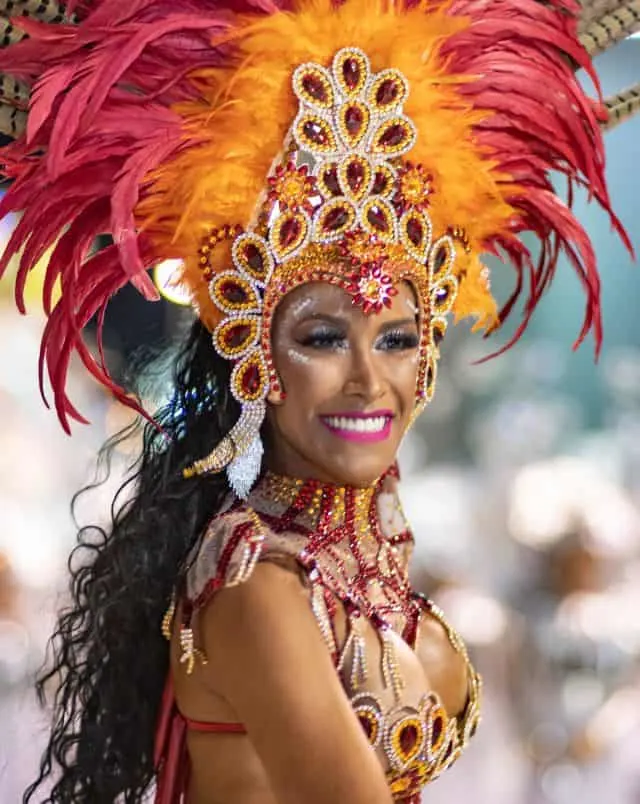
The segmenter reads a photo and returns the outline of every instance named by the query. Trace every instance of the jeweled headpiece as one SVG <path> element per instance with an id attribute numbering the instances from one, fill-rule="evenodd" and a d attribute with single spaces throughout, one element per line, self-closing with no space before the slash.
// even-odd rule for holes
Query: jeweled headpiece
<path id="1" fill-rule="evenodd" d="M 0 204 L 0 215 L 24 209 L 0 267 L 22 246 L 17 292 L 19 302 L 25 276 L 53 244 L 43 293 L 48 322 L 43 338 L 41 372 L 47 370 L 61 422 L 81 418 L 64 392 L 70 355 L 76 351 L 91 373 L 128 404 L 135 404 L 112 381 L 102 360 L 91 355 L 81 339 L 82 328 L 95 316 L 100 324 L 108 298 L 129 281 L 150 298 L 158 295 L 146 271 L 164 259 L 182 262 L 181 279 L 218 352 L 233 362 L 232 392 L 241 404 L 241 419 L 212 455 L 196 464 L 192 471 L 227 469 L 239 492 L 260 456 L 259 430 L 269 389 L 280 385 L 270 352 L 270 323 L 279 299 L 300 282 L 327 281 L 340 285 L 366 313 L 374 313 L 390 301 L 401 278 L 413 283 L 419 301 L 422 341 L 417 406 L 432 396 L 446 313 L 475 317 L 477 326 L 494 330 L 507 317 L 528 279 L 529 295 L 514 341 L 522 333 L 564 250 L 587 291 L 587 311 L 579 341 L 591 330 L 600 344 L 599 279 L 589 238 L 551 183 L 553 170 L 587 186 L 628 246 L 628 238 L 612 212 L 606 188 L 599 106 L 588 100 L 572 69 L 580 65 L 597 81 L 586 52 L 578 41 L 574 0 L 448 0 L 381 2 L 366 0 L 234 0 L 224 4 L 192 0 L 188 12 L 158 0 L 69 2 L 64 9 L 74 19 L 51 38 L 48 24 L 20 20 L 29 38 L 0 53 L 0 71 L 12 72 L 24 88 L 34 84 L 25 134 L 0 151 L 4 174 L 15 181 Z M 517 271 L 516 290 L 499 313 L 491 296 L 482 254 L 506 257 Z M 540 257 L 534 257 L 520 235 L 532 231 L 541 243 Z M 95 250 L 95 235 L 111 232 L 114 244 Z M 60 279 L 62 296 L 53 304 L 53 287 Z"/>
<path id="2" fill-rule="evenodd" d="M 231 392 L 241 405 L 241 417 L 230 434 L 209 457 L 197 463 L 192 472 L 218 471 L 231 464 L 231 476 L 239 490 L 244 486 L 232 459 L 247 453 L 253 466 L 260 451 L 258 431 L 266 412 L 265 399 L 271 387 L 279 391 L 280 383 L 272 358 L 270 340 L 272 317 L 279 300 L 293 288 L 306 282 L 325 281 L 342 287 L 367 314 L 377 312 L 392 302 L 398 280 L 409 280 L 421 305 L 421 357 L 416 393 L 418 405 L 429 401 L 433 393 L 439 344 L 446 330 L 445 315 L 453 306 L 458 284 L 453 272 L 455 249 L 453 237 L 446 232 L 436 239 L 428 210 L 432 179 L 423 168 L 402 160 L 415 143 L 417 131 L 402 109 L 410 89 L 404 76 L 393 68 L 374 74 L 367 55 L 355 48 L 343 48 L 334 55 L 330 70 L 316 63 L 301 64 L 293 74 L 293 90 L 300 106 L 284 144 L 282 154 L 267 179 L 265 195 L 248 230 L 228 225 L 209 234 L 200 248 L 200 260 L 214 304 L 223 317 L 212 333 L 217 353 L 236 363 L 231 378 Z M 216 271 L 212 260 L 217 245 L 231 238 L 231 269 Z"/>

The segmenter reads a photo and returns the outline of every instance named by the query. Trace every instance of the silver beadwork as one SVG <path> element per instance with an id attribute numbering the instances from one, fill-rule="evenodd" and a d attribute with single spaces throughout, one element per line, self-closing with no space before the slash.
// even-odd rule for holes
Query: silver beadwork
<path id="1" fill-rule="evenodd" d="M 226 471 L 230 487 L 239 498 L 246 499 L 260 474 L 264 449 L 260 435 L 256 434 L 247 447 L 236 456 L 227 467 Z"/>

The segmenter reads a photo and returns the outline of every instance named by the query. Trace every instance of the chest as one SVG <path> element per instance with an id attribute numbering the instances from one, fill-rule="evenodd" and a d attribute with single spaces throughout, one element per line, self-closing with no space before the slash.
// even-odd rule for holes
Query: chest
<path id="1" fill-rule="evenodd" d="M 337 651 L 337 670 L 352 707 L 372 747 L 377 753 L 386 772 L 391 792 L 398 797 L 417 798 L 422 787 L 437 776 L 457 758 L 462 746 L 463 724 L 449 714 L 454 708 L 447 709 L 447 660 L 432 639 L 432 625 L 423 613 L 418 617 L 414 645 L 409 645 L 398 631 L 390 627 L 380 630 L 376 623 L 363 616 L 354 616 L 342 606 L 338 606 L 332 624 Z"/>

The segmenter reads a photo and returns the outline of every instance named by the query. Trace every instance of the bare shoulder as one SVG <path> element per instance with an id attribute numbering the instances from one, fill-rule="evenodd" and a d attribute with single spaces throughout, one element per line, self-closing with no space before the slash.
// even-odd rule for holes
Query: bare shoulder
<path id="1" fill-rule="evenodd" d="M 220 589 L 201 611 L 201 631 L 208 663 L 202 670 L 207 676 L 210 687 L 230 703 L 242 723 L 268 774 L 278 801 L 288 804 L 304 801 L 311 804 L 390 804 L 390 796 L 381 766 L 370 746 L 342 688 L 331 657 L 312 612 L 308 589 L 295 569 L 268 562 L 258 563 L 249 577 L 240 584 Z"/>
<path id="2" fill-rule="evenodd" d="M 306 686 L 297 684 L 299 679 L 313 680 L 338 695 L 341 691 L 330 654 L 320 632 L 310 605 L 308 588 L 294 566 L 267 561 L 258 563 L 248 578 L 239 584 L 221 589 L 200 613 L 200 631 L 208 661 L 207 672 L 209 684 L 241 710 L 246 702 L 262 695 L 261 691 L 268 687 L 272 701 L 303 694 Z M 308 706 L 308 703 L 290 701 L 290 705 Z"/>
<path id="3" fill-rule="evenodd" d="M 309 604 L 309 593 L 293 562 L 289 566 L 280 561 L 262 561 L 257 564 L 249 577 L 242 582 L 220 590 L 215 596 L 215 600 L 202 611 L 201 616 L 205 630 L 215 630 L 218 636 L 223 636 L 229 630 L 235 638 L 242 635 L 256 639 L 267 633 L 270 641 L 283 629 L 288 635 L 299 628 L 310 629 L 316 625 Z"/>
<path id="4" fill-rule="evenodd" d="M 431 610 L 426 607 L 420 625 L 416 650 L 434 691 L 437 692 L 450 716 L 457 716 L 463 712 L 468 699 L 470 680 L 469 676 L 470 668 L 465 648 L 460 638 L 446 622 L 439 610 Z"/>

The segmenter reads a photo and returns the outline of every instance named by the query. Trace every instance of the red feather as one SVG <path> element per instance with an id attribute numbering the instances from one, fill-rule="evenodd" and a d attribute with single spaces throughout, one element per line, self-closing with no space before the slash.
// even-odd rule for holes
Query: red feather
<path id="1" fill-rule="evenodd" d="M 496 162 L 496 172 L 509 188 L 507 199 L 517 212 L 512 237 L 496 236 L 494 242 L 485 244 L 490 253 L 506 252 L 516 270 L 516 288 L 499 314 L 501 324 L 509 315 L 524 290 L 524 274 L 529 273 L 529 295 L 524 307 L 524 317 L 510 341 L 498 354 L 514 344 L 524 331 L 538 302 L 553 278 L 561 250 L 565 253 L 584 287 L 587 299 L 584 322 L 574 347 L 592 330 L 598 354 L 602 340 L 600 284 L 595 255 L 588 235 L 567 204 L 558 199 L 550 177 L 556 171 L 568 177 L 570 193 L 573 183 L 582 184 L 604 209 L 628 251 L 633 252 L 630 239 L 611 207 L 604 172 L 604 145 L 597 115 L 598 106 L 587 98 L 573 71 L 576 65 L 587 71 L 601 100 L 600 87 L 592 65 L 577 36 L 577 17 L 581 7 L 573 0 L 552 0 L 544 5 L 536 0 L 484 0 L 454 0 L 449 13 L 470 18 L 472 24 L 443 44 L 442 52 L 450 61 L 452 71 L 474 77 L 460 88 L 476 107 L 494 114 L 476 127 L 476 138 Z M 518 236 L 527 231 L 535 234 L 540 242 L 540 255 L 537 263 Z"/>
<path id="2" fill-rule="evenodd" d="M 11 257 L 23 248 L 16 283 L 16 304 L 24 311 L 23 291 L 28 274 L 47 250 L 56 242 L 43 285 L 43 306 L 49 317 L 43 337 L 40 364 L 41 389 L 46 375 L 51 385 L 55 408 L 65 429 L 69 431 L 69 418 L 84 421 L 67 397 L 65 389 L 70 356 L 76 351 L 92 375 L 128 405 L 137 406 L 109 377 L 102 356 L 97 363 L 80 339 L 87 322 L 98 314 L 98 344 L 103 311 L 111 296 L 129 282 L 148 298 L 158 297 L 147 271 L 158 259 L 135 227 L 134 209 L 144 194 L 144 177 L 181 147 L 181 119 L 167 107 L 176 101 L 195 96 L 187 75 L 196 68 L 219 63 L 223 54 L 209 44 L 215 36 L 233 24 L 236 12 L 273 13 L 291 5 L 267 0 L 232 0 L 226 4 L 209 0 L 186 0 L 178 5 L 167 0 L 73 0 L 65 5 L 68 13 L 76 13 L 79 25 L 53 25 L 22 18 L 14 20 L 29 36 L 11 48 L 0 49 L 0 69 L 23 79 L 32 89 L 27 135 L 0 151 L 1 172 L 14 181 L 0 204 L 0 216 L 24 210 L 0 262 L 0 276 Z M 92 255 L 97 235 L 112 232 L 115 244 Z M 51 310 L 52 289 L 59 279 L 63 296 Z"/>

